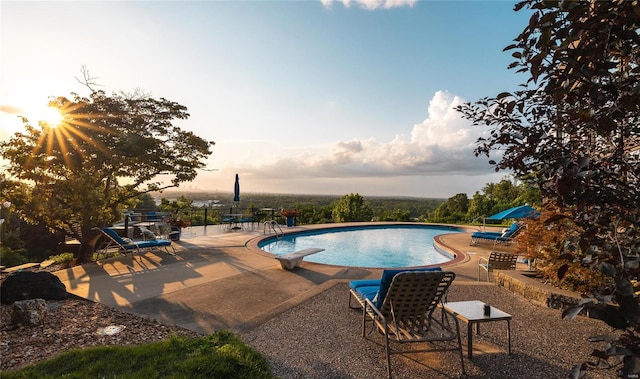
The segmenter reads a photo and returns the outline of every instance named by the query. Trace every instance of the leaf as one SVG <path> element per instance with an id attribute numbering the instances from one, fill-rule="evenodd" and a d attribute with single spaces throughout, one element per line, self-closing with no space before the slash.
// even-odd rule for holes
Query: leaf
<path id="1" fill-rule="evenodd" d="M 620 310 L 625 319 L 631 326 L 636 327 L 640 324 L 640 305 L 635 297 L 633 293 L 631 295 L 625 296 L 621 299 L 618 299 L 620 306 Z M 633 289 L 630 290 L 633 291 Z"/>
<path id="2" fill-rule="evenodd" d="M 580 170 L 590 164 L 590 159 L 588 156 L 584 156 L 580 158 L 577 163 L 578 165 L 578 169 Z"/>
<path id="3" fill-rule="evenodd" d="M 631 296 L 633 296 L 634 291 L 632 283 L 626 278 L 620 278 L 616 280 L 617 293 L 624 297 Z"/>
<path id="4" fill-rule="evenodd" d="M 584 306 L 574 306 L 576 307 L 572 307 L 565 309 L 562 313 L 562 319 L 566 318 L 567 320 L 572 321 L 574 320 L 576 316 L 580 314 L 584 308 Z"/>
<path id="5" fill-rule="evenodd" d="M 592 350 L 591 356 L 598 358 L 602 360 L 606 360 L 609 356 L 605 351 L 599 350 L 594 350 L 593 352 Z"/>
<path id="6" fill-rule="evenodd" d="M 587 366 L 583 363 L 584 364 L 574 366 L 571 371 L 569 375 L 569 378 L 576 379 L 580 379 L 584 378 L 587 372 L 586 367 Z"/>
<path id="7" fill-rule="evenodd" d="M 640 266 L 640 262 L 637 260 L 631 260 L 625 262 L 625 268 L 632 270 L 635 270 L 639 268 Z"/>
<path id="8" fill-rule="evenodd" d="M 546 225 L 552 224 L 560 220 L 566 219 L 569 218 L 568 216 L 560 214 L 555 214 L 545 220 L 544 223 Z"/>
<path id="9" fill-rule="evenodd" d="M 628 324 L 626 320 L 623 315 L 618 308 L 608 305 L 607 305 L 602 312 L 600 319 L 604 321 L 608 325 L 614 328 L 622 330 L 627 328 Z"/>
<path id="10" fill-rule="evenodd" d="M 602 262 L 599 267 L 600 272 L 604 275 L 607 276 L 612 277 L 615 275 L 616 271 L 615 266 L 605 262 Z"/>
<path id="11" fill-rule="evenodd" d="M 557 276 L 559 280 L 562 280 L 567 272 L 569 268 L 569 266 L 568 264 L 564 264 L 558 269 L 557 274 Z"/>
<path id="12" fill-rule="evenodd" d="M 587 340 L 590 342 L 608 342 L 610 343 L 615 341 L 616 339 L 616 337 L 610 334 L 605 334 L 603 335 L 593 336 L 588 338 Z"/>
<path id="13" fill-rule="evenodd" d="M 622 347 L 614 345 L 610 345 L 606 350 L 605 353 L 609 356 L 627 356 L 632 354 L 632 353 L 629 349 Z"/>

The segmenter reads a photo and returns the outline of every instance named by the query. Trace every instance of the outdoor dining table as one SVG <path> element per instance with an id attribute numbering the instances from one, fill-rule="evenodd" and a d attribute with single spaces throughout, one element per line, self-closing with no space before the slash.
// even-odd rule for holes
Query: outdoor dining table
<path id="1" fill-rule="evenodd" d="M 244 214 L 240 213 L 226 213 L 228 214 L 224 214 L 225 218 L 225 220 L 229 219 L 229 228 L 230 230 L 234 230 L 241 229 L 241 227 L 237 226 L 238 220 L 239 219 L 245 216 Z M 231 225 L 236 224 L 236 226 L 231 227 L 233 226 Z"/>

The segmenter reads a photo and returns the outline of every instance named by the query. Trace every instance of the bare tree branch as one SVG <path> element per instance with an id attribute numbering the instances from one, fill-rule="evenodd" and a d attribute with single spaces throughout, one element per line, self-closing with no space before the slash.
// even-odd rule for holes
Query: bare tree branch
<path id="1" fill-rule="evenodd" d="M 77 78 L 79 77 L 74 77 L 79 83 L 85 86 L 92 92 L 96 92 L 96 91 L 93 87 L 99 86 L 103 86 L 97 82 L 98 77 L 92 77 L 89 72 L 88 67 L 87 69 L 86 65 L 82 65 L 81 67 L 81 71 L 83 78 L 81 79 Z"/>

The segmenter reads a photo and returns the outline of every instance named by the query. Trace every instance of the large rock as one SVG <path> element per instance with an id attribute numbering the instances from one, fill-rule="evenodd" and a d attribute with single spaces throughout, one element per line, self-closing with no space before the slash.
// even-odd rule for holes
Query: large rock
<path id="1" fill-rule="evenodd" d="M 59 278 L 48 272 L 19 271 L 12 274 L 5 279 L 0 286 L 0 301 L 5 304 L 13 304 L 15 301 L 41 298 L 45 300 L 61 300 L 67 298 L 66 288 Z"/>
<path id="2" fill-rule="evenodd" d="M 38 298 L 40 299 L 33 299 L 16 301 L 13 305 L 13 310 L 12 321 L 14 324 L 25 325 L 39 325 L 43 323 L 47 313 L 47 306 L 45 300 Z"/>

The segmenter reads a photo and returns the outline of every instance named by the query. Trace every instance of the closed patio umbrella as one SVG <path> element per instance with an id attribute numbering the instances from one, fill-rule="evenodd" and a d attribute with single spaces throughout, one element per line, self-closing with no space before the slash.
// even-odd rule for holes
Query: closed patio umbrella
<path id="1" fill-rule="evenodd" d="M 229 221 L 229 225 L 230 229 L 239 229 L 239 226 L 231 227 L 232 223 L 237 222 L 238 206 L 238 204 L 240 200 L 240 193 L 239 176 L 236 172 L 235 178 L 234 189 L 234 194 L 233 203 L 234 201 L 235 212 L 233 212 L 233 209 L 230 209 Z"/>
<path id="2" fill-rule="evenodd" d="M 517 207 L 511 208 L 498 213 L 488 217 L 487 220 L 500 220 L 516 218 L 536 218 L 541 214 L 532 207 L 528 205 L 523 205 Z"/>
<path id="3" fill-rule="evenodd" d="M 233 201 L 237 204 L 240 200 L 240 189 L 239 180 L 239 176 L 236 172 L 234 188 L 234 197 Z"/>

